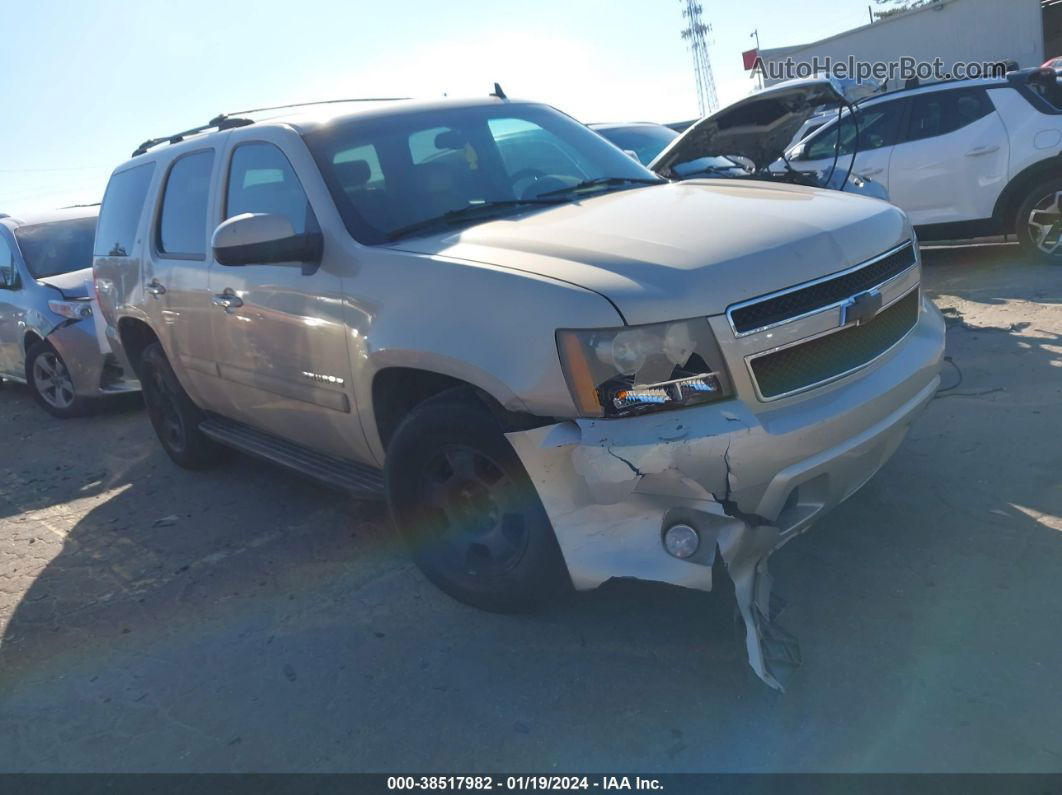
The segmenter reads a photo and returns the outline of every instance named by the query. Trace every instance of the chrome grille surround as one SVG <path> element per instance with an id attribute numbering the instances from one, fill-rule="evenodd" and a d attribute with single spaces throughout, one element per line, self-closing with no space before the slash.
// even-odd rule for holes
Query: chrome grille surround
<path id="1" fill-rule="evenodd" d="M 763 401 L 779 400 L 833 382 L 862 369 L 900 344 L 914 328 L 918 320 L 920 296 L 919 289 L 915 288 L 883 308 L 865 324 L 848 324 L 838 329 L 758 354 L 747 359 L 747 364 L 759 397 Z"/>
<path id="2" fill-rule="evenodd" d="M 727 308 L 726 315 L 736 336 L 743 337 L 762 332 L 844 304 L 854 295 L 878 287 L 895 279 L 917 266 L 918 260 L 913 241 L 907 241 L 882 254 L 844 270 L 765 295 L 738 303 Z M 803 296 L 815 290 L 823 297 L 817 301 L 809 295 L 803 302 L 807 306 L 775 320 L 778 312 L 771 312 L 770 306 L 790 300 L 794 306 L 798 306 Z M 765 322 L 757 323 L 753 320 L 757 309 L 764 310 L 762 317 L 770 317 Z"/>
<path id="3" fill-rule="evenodd" d="M 907 241 L 853 268 L 731 306 L 724 315 L 708 319 L 720 340 L 731 337 L 725 346 L 732 373 L 739 362 L 744 362 L 743 372 L 736 384 L 752 391 L 759 402 L 769 403 L 809 391 L 846 377 L 874 363 L 903 342 L 914 328 L 921 313 L 920 275 L 921 265 L 915 241 Z M 859 289 L 830 303 L 771 324 L 739 333 L 732 323 L 732 311 L 851 275 L 857 274 L 855 280 L 849 279 L 846 284 L 856 284 Z M 914 314 L 904 313 L 911 321 L 909 326 L 894 326 L 888 317 L 896 318 L 896 311 L 885 318 L 889 332 L 884 342 L 878 333 L 858 333 L 843 335 L 849 341 L 878 341 L 863 348 L 869 358 L 860 362 L 841 338 L 829 344 L 820 340 L 836 333 L 869 325 L 913 292 Z M 778 392 L 778 380 L 768 378 L 765 386 L 759 383 L 754 363 L 766 357 L 808 343 L 808 356 L 777 357 L 775 362 L 760 362 L 760 371 L 769 371 L 783 359 L 789 358 L 796 369 L 790 372 L 818 373 L 819 378 Z M 875 284 L 873 277 L 860 279 L 857 272 L 906 251 L 910 251 L 910 263 L 901 269 L 885 263 L 869 273 L 885 274 L 885 279 Z M 869 293 L 880 302 L 880 308 L 871 316 L 856 310 L 866 302 Z M 823 354 L 824 350 L 837 352 L 836 359 Z M 824 365 L 835 361 L 838 369 L 834 371 Z"/>

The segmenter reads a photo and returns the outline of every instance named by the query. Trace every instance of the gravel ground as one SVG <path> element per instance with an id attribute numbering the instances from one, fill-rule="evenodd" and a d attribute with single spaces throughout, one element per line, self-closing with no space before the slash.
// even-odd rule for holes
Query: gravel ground
<path id="1" fill-rule="evenodd" d="M 925 286 L 950 319 L 945 391 L 931 404 L 893 460 L 862 491 L 771 561 L 777 587 L 790 603 L 783 622 L 801 638 L 805 664 L 780 696 L 750 674 L 719 596 L 636 582 L 612 583 L 533 617 L 484 614 L 453 602 L 426 583 L 396 545 L 379 504 L 357 503 L 248 458 L 205 474 L 180 471 L 166 459 L 136 404 L 112 405 L 94 417 L 60 423 L 37 409 L 21 386 L 0 388 L 0 771 L 810 771 L 1062 771 L 1062 593 L 1057 585 L 1062 553 L 1062 268 L 1024 263 L 1013 246 L 983 246 L 925 251 Z"/>

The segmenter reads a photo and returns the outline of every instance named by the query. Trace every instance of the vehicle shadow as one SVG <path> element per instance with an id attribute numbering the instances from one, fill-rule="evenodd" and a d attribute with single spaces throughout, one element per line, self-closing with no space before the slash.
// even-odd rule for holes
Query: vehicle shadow
<path id="1" fill-rule="evenodd" d="M 805 661 L 782 696 L 753 677 L 735 640 L 727 598 L 646 583 L 614 582 L 530 616 L 498 616 L 463 607 L 436 591 L 407 561 L 379 503 L 358 503 L 244 457 L 213 471 L 181 472 L 161 453 L 144 417 L 119 413 L 51 431 L 29 421 L 21 402 L 0 391 L 0 428 L 26 426 L 27 439 L 15 434 L 0 470 L 0 526 L 3 530 L 3 636 L 0 642 L 0 769 L 7 771 L 700 771 L 979 771 L 1059 769 L 1062 702 L 1055 675 L 1062 666 L 1061 595 L 1055 583 L 1062 559 L 1057 429 L 1062 426 L 1062 343 L 1057 332 L 985 326 L 969 312 L 1029 296 L 977 292 L 949 304 L 949 366 L 943 387 L 897 454 L 863 490 L 771 560 L 778 592 L 791 602 L 781 620 L 800 637 Z M 957 296 L 955 287 L 937 288 L 952 267 L 994 271 L 996 264 L 926 255 L 927 293 Z"/>

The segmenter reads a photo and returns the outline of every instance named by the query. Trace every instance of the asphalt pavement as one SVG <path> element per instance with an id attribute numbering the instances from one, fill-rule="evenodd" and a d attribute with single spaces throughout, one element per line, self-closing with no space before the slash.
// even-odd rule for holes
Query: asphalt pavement
<path id="1" fill-rule="evenodd" d="M 804 662 L 783 695 L 770 690 L 749 671 L 722 596 L 645 583 L 616 581 L 530 617 L 491 615 L 455 603 L 426 582 L 397 545 L 380 504 L 357 502 L 246 457 L 211 472 L 182 472 L 165 457 L 135 400 L 112 405 L 89 417 L 61 423 L 38 409 L 22 386 L 5 385 L 0 397 L 0 771 L 447 771 L 1058 772 L 1062 770 L 1062 301 L 1062 267 L 1025 263 L 1012 245 L 926 250 L 925 288 L 947 315 L 949 326 L 944 386 L 895 456 L 863 490 L 771 560 L 777 590 L 789 603 L 782 622 L 801 639 Z"/>

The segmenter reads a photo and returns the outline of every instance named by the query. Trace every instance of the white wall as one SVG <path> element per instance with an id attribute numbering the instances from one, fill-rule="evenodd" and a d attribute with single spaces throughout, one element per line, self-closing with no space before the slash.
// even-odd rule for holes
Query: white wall
<path id="1" fill-rule="evenodd" d="M 1016 60 L 1023 67 L 1039 66 L 1044 60 L 1041 0 L 939 0 L 929 7 L 877 22 L 812 44 L 761 51 L 762 58 L 768 62 L 792 57 L 797 62 L 809 61 L 814 56 L 844 59 L 851 55 L 860 60 L 891 62 L 907 55 L 928 62 L 939 56 L 947 69 L 956 61 L 993 61 Z"/>

